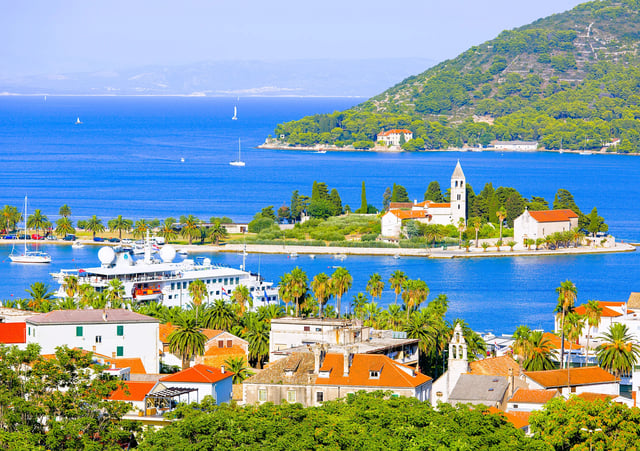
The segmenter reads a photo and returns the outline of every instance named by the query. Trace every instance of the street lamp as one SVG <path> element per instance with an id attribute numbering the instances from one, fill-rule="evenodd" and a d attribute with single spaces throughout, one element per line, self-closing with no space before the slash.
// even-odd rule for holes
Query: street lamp
<path id="1" fill-rule="evenodd" d="M 593 429 L 581 428 L 580 430 L 583 432 L 587 432 L 589 435 L 589 450 L 592 451 L 592 434 L 595 432 L 602 432 L 602 429 L 600 428 Z"/>

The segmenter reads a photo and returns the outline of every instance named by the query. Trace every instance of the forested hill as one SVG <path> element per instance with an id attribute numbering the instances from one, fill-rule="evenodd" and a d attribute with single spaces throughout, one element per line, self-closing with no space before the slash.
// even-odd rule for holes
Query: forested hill
<path id="1" fill-rule="evenodd" d="M 374 145 L 377 133 L 394 128 L 408 128 L 414 133 L 414 139 L 402 145 L 407 150 L 432 149 L 487 144 L 493 139 L 539 141 L 541 147 L 553 149 L 599 149 L 616 138 L 621 140 L 615 150 L 621 152 L 639 152 L 640 145 L 640 0 L 607 0 L 584 3 L 569 11 L 538 20 L 520 28 L 503 32 L 494 39 L 469 49 L 454 59 L 445 61 L 418 75 L 410 77 L 386 91 L 347 111 L 306 117 L 300 120 L 278 125 L 274 134 L 290 145 L 332 144 L 367 149 Z"/>

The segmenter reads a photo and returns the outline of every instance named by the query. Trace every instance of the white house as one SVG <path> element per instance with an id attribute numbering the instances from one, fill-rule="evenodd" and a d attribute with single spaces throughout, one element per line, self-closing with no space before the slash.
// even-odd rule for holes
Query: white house
<path id="1" fill-rule="evenodd" d="M 413 132 L 407 129 L 393 129 L 386 131 L 382 132 L 377 135 L 377 141 L 385 143 L 388 146 L 400 146 L 401 137 L 404 136 L 405 143 L 413 138 Z"/>
<path id="2" fill-rule="evenodd" d="M 538 142 L 532 141 L 495 141 L 493 144 L 493 148 L 498 150 L 517 151 L 533 151 L 537 150 Z"/>
<path id="3" fill-rule="evenodd" d="M 561 210 L 532 211 L 526 210 L 520 216 L 514 220 L 514 241 L 519 244 L 523 243 L 525 239 L 534 239 L 543 238 L 556 232 L 568 231 L 578 227 L 578 215 L 568 208 Z"/>
<path id="4" fill-rule="evenodd" d="M 160 383 L 168 389 L 193 389 L 197 390 L 196 395 L 191 397 L 192 402 L 201 402 L 205 396 L 212 396 L 218 404 L 231 402 L 233 389 L 232 382 L 233 373 L 225 370 L 224 366 L 217 368 L 199 364 L 192 367 L 164 377 L 160 379 Z"/>
<path id="5" fill-rule="evenodd" d="M 509 412 L 531 412 L 542 409 L 545 404 L 552 399 L 560 396 L 559 390 L 551 389 L 533 389 L 519 388 L 508 401 L 506 411 Z"/>
<path id="6" fill-rule="evenodd" d="M 567 399 L 571 394 L 590 393 L 596 393 L 617 396 L 619 395 L 620 381 L 617 377 L 605 370 L 597 366 L 584 367 L 539 371 L 524 372 L 524 379 L 531 389 L 544 390 L 552 389 L 557 390 Z"/>
<path id="7" fill-rule="evenodd" d="M 381 223 L 381 236 L 389 238 L 400 238 L 402 226 L 402 222 L 409 219 L 428 224 L 432 224 L 447 225 L 452 224 L 457 226 L 461 218 L 466 224 L 466 179 L 461 167 L 459 160 L 451 177 L 450 203 L 438 203 L 427 200 L 419 203 L 415 200 L 414 203 L 392 203 L 388 212 L 382 216 Z"/>
<path id="8" fill-rule="evenodd" d="M 141 358 L 147 373 L 157 373 L 159 369 L 159 354 L 162 348 L 159 339 L 159 320 L 124 309 L 105 309 L 103 310 L 59 310 L 33 316 L 26 320 L 27 336 L 27 344 L 36 343 L 40 345 L 42 354 L 54 354 L 57 347 L 64 346 L 86 350 L 113 357 Z"/>

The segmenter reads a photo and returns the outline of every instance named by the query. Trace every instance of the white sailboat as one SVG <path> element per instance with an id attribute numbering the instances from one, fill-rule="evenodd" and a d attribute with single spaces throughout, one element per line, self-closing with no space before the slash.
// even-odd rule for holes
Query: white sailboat
<path id="1" fill-rule="evenodd" d="M 79 118 L 78 116 L 77 119 L 75 123 L 77 125 L 82 124 L 82 123 Z"/>
<path id="2" fill-rule="evenodd" d="M 28 217 L 27 212 L 27 198 L 25 195 L 24 216 L 25 225 L 23 238 L 24 244 L 24 251 L 21 253 L 16 253 L 15 244 L 9 257 L 12 262 L 17 263 L 51 263 L 52 260 L 50 255 L 45 252 L 28 250 L 27 245 L 27 221 Z"/>
<path id="3" fill-rule="evenodd" d="M 229 164 L 233 166 L 242 167 L 246 166 L 245 165 L 245 162 L 241 160 L 241 149 L 240 138 L 238 141 L 238 159 L 230 162 Z"/>
<path id="4" fill-rule="evenodd" d="M 237 120 L 237 108 L 238 107 L 234 106 L 234 113 L 232 119 L 233 120 Z"/>

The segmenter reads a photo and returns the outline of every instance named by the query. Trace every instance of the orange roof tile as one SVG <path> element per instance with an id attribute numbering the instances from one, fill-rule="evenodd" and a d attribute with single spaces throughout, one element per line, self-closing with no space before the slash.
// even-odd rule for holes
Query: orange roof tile
<path id="1" fill-rule="evenodd" d="M 26 343 L 26 322 L 17 322 L 15 323 L 0 323 L 0 343 L 9 344 L 19 344 Z"/>
<path id="2" fill-rule="evenodd" d="M 611 302 L 597 301 L 602 309 L 601 317 L 616 317 L 623 316 L 623 314 L 608 307 L 619 307 L 625 304 L 625 302 Z M 583 316 L 586 312 L 586 304 L 583 304 L 572 310 L 576 313 Z"/>
<path id="3" fill-rule="evenodd" d="M 604 401 L 615 398 L 616 396 L 609 394 L 596 393 L 588 392 L 584 392 L 577 395 L 577 396 L 584 399 L 588 401 L 593 401 L 600 400 Z"/>
<path id="4" fill-rule="evenodd" d="M 145 396 L 151 391 L 156 384 L 156 382 L 139 381 L 126 381 L 123 388 L 119 388 L 113 392 L 109 397 L 110 400 L 123 401 L 144 401 Z"/>
<path id="5" fill-rule="evenodd" d="M 139 358 L 105 358 L 105 365 L 110 365 L 115 364 L 115 368 L 125 368 L 129 367 L 131 374 L 147 374 L 141 359 Z"/>
<path id="6" fill-rule="evenodd" d="M 160 324 L 159 329 L 159 338 L 162 343 L 169 343 L 168 337 L 176 328 L 176 326 L 173 326 L 170 322 L 165 324 Z M 201 329 L 202 333 L 203 333 L 207 336 L 207 340 L 213 339 L 225 331 L 219 330 L 205 329 Z"/>
<path id="7" fill-rule="evenodd" d="M 567 221 L 571 218 L 578 218 L 578 215 L 569 209 L 564 209 L 562 210 L 557 210 L 535 211 L 529 211 L 529 213 L 536 221 L 541 222 L 550 222 Z"/>
<path id="8" fill-rule="evenodd" d="M 181 371 L 177 373 L 166 376 L 160 379 L 161 381 L 172 382 L 213 383 L 214 383 L 233 376 L 234 373 L 227 371 L 223 374 L 220 368 L 216 368 L 205 365 L 199 364 Z"/>
<path id="9" fill-rule="evenodd" d="M 524 374 L 531 379 L 544 387 L 551 388 L 570 386 L 587 385 L 603 383 L 610 383 L 619 382 L 619 379 L 607 371 L 597 366 L 588 367 L 526 372 Z"/>
<path id="10" fill-rule="evenodd" d="M 406 209 L 410 210 L 414 205 L 414 203 L 410 202 L 391 202 L 389 205 L 389 209 L 393 210 L 394 209 Z"/>
<path id="11" fill-rule="evenodd" d="M 411 219 L 424 218 L 430 216 L 423 210 L 389 210 L 389 212 L 393 214 L 400 219 Z"/>
<path id="12" fill-rule="evenodd" d="M 242 347 L 238 346 L 226 347 L 220 348 L 213 346 L 206 350 L 204 354 L 206 356 L 230 355 L 241 355 L 245 357 L 246 353 Z"/>
<path id="13" fill-rule="evenodd" d="M 556 335 L 549 332 L 544 332 L 543 337 L 551 342 L 552 346 L 557 349 L 561 349 L 561 338 Z M 569 340 L 565 338 L 565 349 L 578 350 L 584 348 L 581 345 L 569 342 Z"/>
<path id="14" fill-rule="evenodd" d="M 532 412 L 505 412 L 505 416 L 507 420 L 514 425 L 517 429 L 521 429 L 529 425 L 529 419 Z"/>
<path id="15" fill-rule="evenodd" d="M 558 395 L 558 390 L 533 390 L 520 388 L 516 391 L 512 397 L 508 402 L 513 403 L 526 403 L 543 404 L 547 402 Z"/>
<path id="16" fill-rule="evenodd" d="M 397 134 L 401 133 L 406 134 L 412 134 L 412 131 L 405 129 L 390 129 L 392 130 L 385 131 L 380 133 L 379 136 L 381 135 L 384 136 L 388 136 L 392 134 Z"/>
<path id="17" fill-rule="evenodd" d="M 430 202 L 430 203 L 428 206 L 431 208 L 450 208 L 452 204 L 448 203 L 440 203 Z"/>
<path id="18" fill-rule="evenodd" d="M 520 367 L 517 361 L 508 355 L 498 357 L 488 358 L 471 362 L 469 363 L 470 373 L 477 375 L 487 375 L 509 377 L 509 368 L 513 369 L 513 375 L 517 377 L 520 375 Z"/>
<path id="19" fill-rule="evenodd" d="M 343 368 L 344 354 L 331 353 L 326 355 L 318 377 L 315 383 L 319 385 L 329 385 L 379 387 L 417 387 L 431 380 L 430 377 L 417 372 L 412 368 L 394 361 L 385 355 L 375 354 L 354 354 L 349 373 L 345 378 Z M 373 380 L 370 376 L 370 371 L 377 371 L 380 369 L 378 378 Z M 322 373 L 329 371 L 329 377 L 321 377 Z"/>

